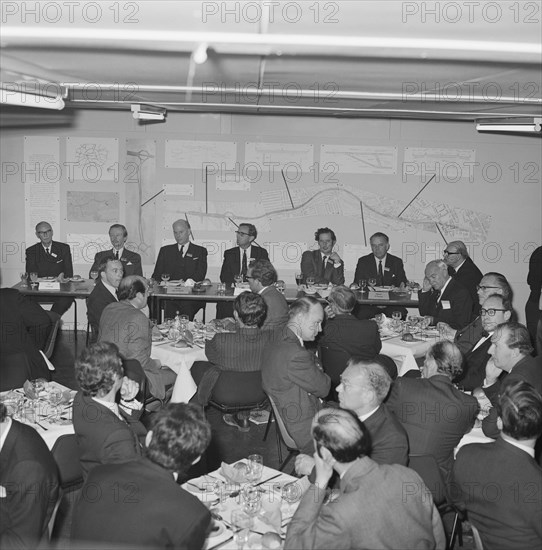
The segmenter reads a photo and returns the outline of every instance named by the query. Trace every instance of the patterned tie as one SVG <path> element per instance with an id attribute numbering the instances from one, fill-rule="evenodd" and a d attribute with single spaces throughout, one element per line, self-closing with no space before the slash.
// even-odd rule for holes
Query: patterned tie
<path id="1" fill-rule="evenodd" d="M 384 280 L 382 264 L 382 260 L 379 260 L 378 272 L 378 276 L 379 282 L 378 284 L 382 286 L 384 284 Z"/>
<path id="2" fill-rule="evenodd" d="M 243 250 L 242 265 L 241 269 L 241 273 L 243 277 L 243 280 L 246 281 L 247 269 L 247 261 L 246 250 Z"/>
<path id="3" fill-rule="evenodd" d="M 119 254 L 117 249 L 115 252 L 115 259 L 118 260 L 119 258 Z"/>
<path id="4" fill-rule="evenodd" d="M 326 268 L 327 260 L 327 256 L 325 256 L 323 257 L 322 266 L 322 276 L 324 276 Z"/>

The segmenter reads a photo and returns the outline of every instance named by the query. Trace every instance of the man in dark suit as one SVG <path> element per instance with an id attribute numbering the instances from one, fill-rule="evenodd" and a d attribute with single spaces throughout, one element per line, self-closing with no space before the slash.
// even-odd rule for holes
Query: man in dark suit
<path id="1" fill-rule="evenodd" d="M 59 280 L 73 277 L 73 269 L 71 253 L 69 245 L 52 240 L 53 234 L 53 229 L 49 223 L 42 221 L 36 225 L 36 235 L 40 242 L 26 249 L 26 265 L 25 269 L 28 274 L 33 273 L 37 273 L 38 277 L 55 277 Z M 44 295 L 44 297 L 32 297 L 37 302 L 53 302 L 52 311 L 61 316 L 71 307 L 74 299 L 67 297 L 55 297 Z"/>
<path id="2" fill-rule="evenodd" d="M 121 261 L 125 276 L 132 275 L 143 275 L 141 257 L 138 253 L 129 250 L 124 246 L 127 240 L 128 234 L 126 227 L 120 224 L 113 224 L 109 230 L 109 235 L 113 249 L 102 251 L 96 253 L 93 264 L 89 272 L 96 271 L 107 257 L 112 257 Z"/>
<path id="3" fill-rule="evenodd" d="M 454 449 L 462 438 L 473 426 L 479 409 L 477 399 L 455 388 L 451 380 L 461 371 L 462 357 L 460 350 L 451 342 L 445 340 L 436 343 L 427 352 L 424 364 L 421 368 L 422 379 L 399 377 L 394 382 L 389 396 L 386 402 L 388 407 L 397 417 L 407 432 L 411 454 L 430 454 L 434 456 L 443 474 L 444 479 L 448 480 L 452 470 Z"/>
<path id="4" fill-rule="evenodd" d="M 312 442 L 310 435 L 310 426 L 315 413 L 322 407 L 321 399 L 328 395 L 331 380 L 323 371 L 319 362 L 315 355 L 304 347 L 303 342 L 313 342 L 321 329 L 324 313 L 322 306 L 314 297 L 302 297 L 290 306 L 289 320 L 284 331 L 277 333 L 277 338 L 270 342 L 265 350 L 262 366 L 262 388 L 274 401 L 288 431 L 296 443 L 298 449 L 306 453 L 311 452 Z"/>
<path id="5" fill-rule="evenodd" d="M 87 300 L 87 313 L 88 319 L 92 332 L 92 342 L 97 341 L 101 315 L 106 306 L 110 304 L 118 301 L 117 292 L 120 282 L 123 277 L 123 265 L 121 261 L 116 259 L 112 256 L 106 256 L 102 260 L 99 266 L 99 276 L 93 289 Z"/>
<path id="6" fill-rule="evenodd" d="M 147 435 L 147 451 L 145 457 L 127 463 L 98 466 L 92 470 L 81 492 L 81 497 L 75 506 L 72 529 L 72 540 L 75 548 L 80 543 L 96 548 L 174 548 L 199 549 L 204 546 L 206 534 L 211 518 L 209 511 L 197 498 L 180 487 L 176 481 L 179 476 L 183 476 L 193 463 L 198 461 L 210 442 L 211 430 L 199 407 L 195 405 L 170 403 L 166 408 L 156 414 L 151 429 Z"/>
<path id="7" fill-rule="evenodd" d="M 389 238 L 386 234 L 378 232 L 371 236 L 370 241 L 371 248 L 373 253 L 359 258 L 357 264 L 353 283 L 358 284 L 362 280 L 376 279 L 377 286 L 393 286 L 398 287 L 402 284 L 406 286 L 407 280 L 402 259 L 388 253 L 390 247 Z M 378 313 L 385 313 L 388 317 L 392 316 L 393 311 L 401 311 L 403 318 L 406 318 L 407 309 L 395 306 L 367 306 L 365 305 L 356 307 L 355 315 L 360 319 L 369 319 L 374 317 Z"/>
<path id="8" fill-rule="evenodd" d="M 224 252 L 224 257 L 219 279 L 229 287 L 233 286 L 235 275 L 243 275 L 243 281 L 247 281 L 248 270 L 251 264 L 256 261 L 261 259 L 265 260 L 269 259 L 267 250 L 257 245 L 253 244 L 258 235 L 256 227 L 252 224 L 246 223 L 241 223 L 236 231 L 236 236 L 237 246 Z M 233 316 L 233 307 L 231 302 L 217 302 L 217 318 L 220 319 Z"/>
<path id="9" fill-rule="evenodd" d="M 442 260 L 435 260 L 428 263 L 425 269 L 425 277 L 423 282 L 422 291 L 419 296 L 419 313 L 424 316 L 432 316 L 432 323 L 445 322 L 454 329 L 458 330 L 464 327 L 471 321 L 472 313 L 472 301 L 468 290 L 460 283 L 450 277 L 448 273 L 447 266 Z"/>
<path id="10" fill-rule="evenodd" d="M 8 416 L 5 405 L 0 402 L 0 485 L 2 493 L 0 500 L 0 545 L 1 549 L 24 548 L 37 548 L 42 540 L 47 537 L 47 527 L 58 496 L 59 485 L 57 465 L 45 442 L 33 428 L 13 420 Z"/>
<path id="11" fill-rule="evenodd" d="M 122 360 L 116 345 L 108 342 L 102 342 L 85 348 L 75 363 L 75 375 L 81 390 L 75 396 L 72 409 L 74 429 L 80 452 L 80 461 L 85 477 L 98 464 L 121 463 L 133 460 L 142 455 L 142 448 L 138 438 L 146 436 L 146 429 L 139 421 L 143 406 L 134 399 L 140 389 L 138 384 L 124 376 Z"/>
<path id="12" fill-rule="evenodd" d="M 277 272 L 269 260 L 258 260 L 250 266 L 247 277 L 251 291 L 262 296 L 267 306 L 267 313 L 262 328 L 265 330 L 280 330 L 287 324 L 289 312 L 288 305 L 284 296 L 275 285 L 277 281 Z"/>
<path id="13" fill-rule="evenodd" d="M 482 273 L 474 263 L 470 257 L 466 245 L 460 240 L 448 243 L 444 251 L 444 261 L 448 267 L 448 273 L 464 286 L 468 290 L 470 294 L 473 306 L 473 314 L 477 315 L 479 310 L 479 304 L 477 294 L 477 287 L 482 278 Z"/>
<path id="14" fill-rule="evenodd" d="M 542 397 L 526 382 L 516 380 L 506 384 L 499 401 L 499 411 L 503 426 L 501 436 L 493 443 L 475 443 L 463 446 L 458 452 L 453 472 L 455 481 L 452 495 L 459 505 L 466 508 L 470 522 L 478 529 L 484 548 L 495 550 L 523 549 L 528 550 L 542 547 L 542 532 L 540 488 L 542 484 L 542 470 L 534 459 L 535 442 L 542 433 Z"/>
<path id="15" fill-rule="evenodd" d="M 538 325 L 542 320 L 541 294 L 542 284 L 542 247 L 538 247 L 532 254 L 529 260 L 529 267 L 527 281 L 530 288 L 530 293 L 525 306 L 526 322 L 531 338 L 533 344 L 536 342 Z M 538 350 L 538 354 L 542 355 L 542 350 Z"/>
<path id="16" fill-rule="evenodd" d="M 207 272 L 207 249 L 189 242 L 191 231 L 190 226 L 187 221 L 180 219 L 173 223 L 173 232 L 177 244 L 164 246 L 160 249 L 152 277 L 160 282 L 162 274 L 166 273 L 170 275 L 171 280 L 190 279 L 199 282 L 203 281 Z M 188 316 L 192 321 L 196 312 L 205 306 L 205 302 L 183 300 L 166 300 L 165 308 L 166 316 L 173 317 L 177 311 Z"/>
<path id="17" fill-rule="evenodd" d="M 334 231 L 326 227 L 318 229 L 315 233 L 315 239 L 319 246 L 318 250 L 311 250 L 303 252 L 301 262 L 301 270 L 305 282 L 308 277 L 314 278 L 316 284 L 327 284 L 331 282 L 334 285 L 341 285 L 345 283 L 344 270 L 344 263 L 337 252 L 332 251 L 337 241 Z"/>

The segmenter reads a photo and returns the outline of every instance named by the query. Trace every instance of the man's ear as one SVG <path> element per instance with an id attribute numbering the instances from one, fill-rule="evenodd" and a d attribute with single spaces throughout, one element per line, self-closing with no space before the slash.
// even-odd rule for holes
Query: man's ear
<path id="1" fill-rule="evenodd" d="M 148 447 L 152 439 L 153 431 L 151 430 L 146 434 L 145 439 L 145 446 Z"/>
<path id="2" fill-rule="evenodd" d="M 507 323 L 509 321 L 511 317 L 511 313 L 513 313 L 510 311 L 505 311 L 504 313 L 504 317 Z"/>
<path id="3" fill-rule="evenodd" d="M 326 447 L 320 446 L 320 451 L 321 457 L 327 464 L 332 465 L 335 461 L 335 460 L 331 453 Z"/>

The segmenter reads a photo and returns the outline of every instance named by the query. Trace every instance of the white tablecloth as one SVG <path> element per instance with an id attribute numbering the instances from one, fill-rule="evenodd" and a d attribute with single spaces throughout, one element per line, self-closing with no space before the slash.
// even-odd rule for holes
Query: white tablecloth
<path id="1" fill-rule="evenodd" d="M 411 370 L 418 370 L 416 359 L 424 356 L 427 351 L 434 343 L 438 341 L 438 337 L 431 337 L 427 338 L 422 341 L 407 342 L 402 340 L 400 336 L 381 341 L 382 345 L 381 353 L 390 357 L 395 361 L 398 369 L 398 376 L 402 376 L 407 372 Z M 417 335 L 414 335 L 415 338 L 419 339 Z"/>
<path id="2" fill-rule="evenodd" d="M 190 373 L 190 369 L 195 361 L 203 361 L 207 360 L 204 349 L 195 346 L 192 348 L 174 348 L 169 341 L 168 343 L 153 344 L 151 352 L 151 358 L 160 360 L 162 364 L 167 366 L 177 373 L 177 378 L 175 382 L 172 397 L 172 402 L 182 402 L 187 403 L 196 392 L 197 387 Z"/>

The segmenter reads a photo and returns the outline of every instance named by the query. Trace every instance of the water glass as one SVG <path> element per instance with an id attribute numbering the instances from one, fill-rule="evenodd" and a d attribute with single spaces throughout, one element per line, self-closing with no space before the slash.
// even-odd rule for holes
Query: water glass
<path id="1" fill-rule="evenodd" d="M 243 550 L 244 546 L 248 543 L 249 531 L 252 526 L 253 522 L 252 518 L 246 514 L 243 510 L 238 509 L 231 512 L 231 522 L 233 530 L 233 535 L 234 541 L 237 546 L 238 550 Z"/>
<path id="2" fill-rule="evenodd" d="M 277 290 L 283 294 L 284 294 L 285 290 L 285 282 L 280 280 L 276 282 L 276 286 Z"/>
<path id="3" fill-rule="evenodd" d="M 225 295 L 226 288 L 226 284 L 221 282 L 217 284 L 217 294 L 220 295 Z"/>
<path id="4" fill-rule="evenodd" d="M 38 273 L 36 272 L 31 272 L 29 275 L 31 283 L 32 288 L 33 288 L 37 285 L 38 279 Z"/>
<path id="5" fill-rule="evenodd" d="M 185 314 L 181 315 L 180 314 L 180 319 L 181 331 L 185 330 L 188 328 L 189 324 L 189 316 Z"/>
<path id="6" fill-rule="evenodd" d="M 98 271 L 94 270 L 90 272 L 90 276 L 91 278 L 94 282 L 95 283 L 97 278 L 99 274 Z"/>
<path id="7" fill-rule="evenodd" d="M 234 282 L 236 286 L 237 286 L 242 283 L 243 283 L 243 276 L 242 274 L 238 274 L 234 276 Z"/>
<path id="8" fill-rule="evenodd" d="M 315 278 L 312 276 L 310 276 L 306 278 L 306 285 L 309 287 L 313 286 L 315 283 Z"/>
<path id="9" fill-rule="evenodd" d="M 374 278 L 370 278 L 368 281 L 369 286 L 371 287 L 375 287 L 377 282 L 378 281 Z"/>
<path id="10" fill-rule="evenodd" d="M 254 483 L 261 479 L 263 470 L 263 457 L 258 454 L 252 454 L 248 456 L 247 463 L 247 473 L 246 475 L 249 482 Z"/>
<path id="11" fill-rule="evenodd" d="M 302 492 L 301 487 L 297 486 L 297 482 L 292 482 L 284 485 L 281 492 L 283 500 L 288 503 L 292 504 L 300 500 L 302 496 Z"/>
<path id="12" fill-rule="evenodd" d="M 170 279 L 170 277 L 171 277 L 169 273 L 163 273 L 162 275 L 161 273 L 161 278 L 164 283 L 165 286 Z"/>
<path id="13" fill-rule="evenodd" d="M 26 287 L 28 287 L 28 273 L 24 272 L 25 273 L 20 273 L 21 285 L 21 286 Z"/>
<path id="14" fill-rule="evenodd" d="M 296 283 L 298 287 L 301 286 L 301 285 L 303 281 L 303 273 L 299 272 L 298 271 L 295 275 L 295 277 Z"/>
<path id="15" fill-rule="evenodd" d="M 252 485 L 245 485 L 241 491 L 241 496 L 243 503 L 243 510 L 249 517 L 254 517 L 258 514 L 261 509 L 262 505 L 262 492 L 259 487 L 256 487 Z"/>

